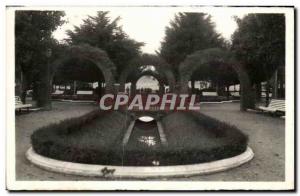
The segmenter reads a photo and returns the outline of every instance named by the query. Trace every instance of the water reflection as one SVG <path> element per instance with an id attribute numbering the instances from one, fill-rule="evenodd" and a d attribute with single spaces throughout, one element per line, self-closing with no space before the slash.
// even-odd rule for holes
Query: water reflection
<path id="1" fill-rule="evenodd" d="M 153 136 L 140 136 L 138 139 L 138 141 L 147 145 L 148 146 L 152 146 L 156 145 L 155 137 Z"/>
<path id="2" fill-rule="evenodd" d="M 154 118 L 149 116 L 143 116 L 139 118 L 140 121 L 145 122 L 150 122 L 154 120 Z"/>

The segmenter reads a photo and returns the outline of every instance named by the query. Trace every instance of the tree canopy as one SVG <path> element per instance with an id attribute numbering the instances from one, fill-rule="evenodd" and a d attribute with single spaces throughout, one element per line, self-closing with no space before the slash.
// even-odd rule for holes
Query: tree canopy
<path id="1" fill-rule="evenodd" d="M 52 33 L 56 30 L 58 26 L 62 25 L 65 21 L 61 18 L 66 14 L 61 11 L 16 11 L 15 16 L 15 54 L 16 64 L 16 74 L 22 73 L 23 79 L 22 83 L 22 87 L 23 95 L 32 83 L 41 83 L 45 75 L 45 70 L 47 70 L 47 62 L 56 57 L 58 53 L 60 47 L 57 41 L 52 37 Z M 46 54 L 50 52 L 49 51 L 53 51 L 52 55 Z M 23 101 L 25 101 L 25 96 L 22 96 Z M 16 77 L 17 80 L 20 77 Z"/>
<path id="2" fill-rule="evenodd" d="M 235 32 L 232 37 L 232 50 L 236 53 L 236 58 L 245 64 L 248 73 L 253 83 L 261 82 L 270 78 L 278 66 L 284 66 L 285 62 L 285 16 L 282 14 L 249 14 L 242 19 L 236 18 L 238 28 Z"/>
<path id="3" fill-rule="evenodd" d="M 16 66 L 20 68 L 23 73 L 34 72 L 38 71 L 39 66 L 43 66 L 45 64 L 46 54 L 47 50 L 57 47 L 57 42 L 52 36 L 52 32 L 56 30 L 57 27 L 64 23 L 62 19 L 64 12 L 58 11 L 16 11 L 15 31 L 16 39 Z"/>
<path id="4" fill-rule="evenodd" d="M 140 47 L 143 46 L 143 43 L 130 39 L 128 35 L 123 31 L 121 26 L 118 23 L 120 19 L 120 16 L 113 20 L 108 16 L 109 12 L 98 11 L 96 16 L 88 16 L 88 19 L 83 20 L 83 24 L 79 26 L 75 26 L 75 29 L 72 31 L 68 31 L 67 33 L 69 37 L 67 40 L 69 44 L 75 45 L 82 44 L 88 44 L 92 46 L 97 47 L 107 52 L 108 56 L 117 67 L 117 72 L 120 73 L 129 63 L 133 59 L 141 54 Z"/>
<path id="5" fill-rule="evenodd" d="M 215 30 L 215 25 L 211 20 L 211 16 L 204 13 L 179 13 L 175 15 L 175 19 L 171 21 L 169 27 L 166 27 L 165 33 L 165 37 L 161 44 L 161 47 L 159 52 L 162 57 L 176 70 L 181 62 L 185 59 L 187 55 L 191 54 L 196 51 L 206 49 L 208 48 L 223 47 L 225 43 L 222 37 Z"/>

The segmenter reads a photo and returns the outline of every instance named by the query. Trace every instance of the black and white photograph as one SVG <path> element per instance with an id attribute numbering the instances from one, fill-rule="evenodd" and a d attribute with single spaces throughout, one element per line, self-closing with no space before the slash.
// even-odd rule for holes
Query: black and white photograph
<path id="1" fill-rule="evenodd" d="M 291 6 L 149 6 L 6 6 L 6 181 L 6 188 L 11 191 L 53 191 L 194 191 L 219 190 L 290 191 L 295 190 L 295 73 L 295 8 Z"/>

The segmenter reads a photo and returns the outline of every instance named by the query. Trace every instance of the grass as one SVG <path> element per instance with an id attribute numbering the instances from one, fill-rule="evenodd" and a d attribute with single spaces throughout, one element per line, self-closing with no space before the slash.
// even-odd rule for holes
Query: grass
<path id="1" fill-rule="evenodd" d="M 52 124 L 35 131 L 31 138 L 33 148 L 39 154 L 52 158 L 67 161 L 94 164 L 125 165 L 151 165 L 152 160 L 159 160 L 160 165 L 170 165 L 198 163 L 212 161 L 230 157 L 237 155 L 245 151 L 248 139 L 242 132 L 235 127 L 226 124 L 201 114 L 192 112 L 174 112 L 167 115 L 161 119 L 168 142 L 168 147 L 159 146 L 150 150 L 146 150 L 143 148 L 138 148 L 134 145 L 128 145 L 123 149 L 122 141 L 127 127 L 131 120 L 130 115 L 118 111 L 114 111 L 103 113 L 99 111 L 95 111 L 78 118 L 69 119 L 56 124 Z"/>

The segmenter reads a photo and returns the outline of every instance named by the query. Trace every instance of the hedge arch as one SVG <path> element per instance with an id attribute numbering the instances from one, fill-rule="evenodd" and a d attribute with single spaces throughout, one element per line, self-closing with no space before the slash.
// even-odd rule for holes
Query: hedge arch
<path id="1" fill-rule="evenodd" d="M 131 82 L 132 84 L 132 88 L 134 88 L 135 88 L 135 89 L 132 89 L 135 91 L 136 90 L 136 87 L 137 82 L 141 77 L 146 76 L 151 76 L 155 78 L 158 82 L 159 84 L 159 91 L 161 94 L 162 90 L 162 89 L 167 82 L 168 81 L 165 81 L 163 77 L 159 74 L 158 73 L 153 71 L 148 70 L 146 71 L 145 71 L 139 74 L 134 78 L 133 79 Z"/>
<path id="2" fill-rule="evenodd" d="M 167 82 L 160 74 L 154 71 L 148 70 L 146 71 L 144 71 L 135 76 L 132 80 L 132 82 L 136 82 L 143 76 L 152 76 L 159 81 L 159 82 L 164 83 L 166 84 Z"/>
<path id="3" fill-rule="evenodd" d="M 240 83 L 241 94 L 240 109 L 245 110 L 248 108 L 254 108 L 255 100 L 254 94 L 249 77 L 242 63 L 236 61 L 233 55 L 228 51 L 218 48 L 213 48 L 197 51 L 190 55 L 180 64 L 179 69 L 179 79 L 178 84 L 181 93 L 188 93 L 188 83 L 191 78 L 192 74 L 200 67 L 211 62 L 218 62 L 230 65 L 236 72 L 238 76 Z"/>
<path id="4" fill-rule="evenodd" d="M 75 59 L 79 61 L 87 61 L 91 62 L 97 66 L 101 72 L 104 78 L 106 84 L 105 89 L 106 93 L 112 93 L 114 92 L 114 88 L 115 78 L 116 68 L 109 58 L 106 52 L 98 48 L 94 47 L 91 46 L 87 44 L 82 44 L 84 45 L 77 45 L 71 46 L 63 57 L 53 62 L 53 64 L 56 68 L 55 70 L 57 71 L 59 67 L 63 66 L 71 59 Z M 52 78 L 55 74 L 55 71 L 52 75 Z"/>
<path id="5" fill-rule="evenodd" d="M 159 75 L 159 79 L 160 78 L 165 78 L 165 83 L 169 85 L 170 92 L 173 92 L 175 88 L 176 83 L 175 76 L 173 72 L 167 64 L 161 60 L 158 60 L 154 62 L 143 59 L 141 60 L 136 60 L 122 71 L 119 77 L 120 91 L 125 91 L 125 83 L 127 82 L 128 76 L 132 73 L 136 71 L 141 67 L 145 65 L 151 65 L 155 67 L 156 69 L 156 71 L 152 71 L 153 72 L 156 74 L 157 71 L 157 73 L 158 75 L 153 77 L 158 78 L 157 76 Z M 136 76 L 138 76 L 144 72 L 148 72 L 149 73 L 151 72 L 145 71 L 141 72 Z M 144 74 L 147 75 L 152 75 L 150 74 Z"/>

